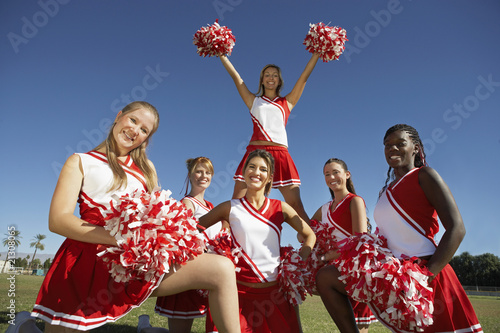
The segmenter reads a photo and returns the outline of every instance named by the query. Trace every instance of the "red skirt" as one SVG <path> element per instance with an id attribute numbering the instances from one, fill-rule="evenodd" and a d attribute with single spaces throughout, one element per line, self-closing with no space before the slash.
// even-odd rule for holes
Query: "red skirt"
<path id="1" fill-rule="evenodd" d="M 278 146 L 252 145 L 248 145 L 246 152 L 241 161 L 237 169 L 233 179 L 237 181 L 244 181 L 244 178 L 242 174 L 244 165 L 249 153 L 255 150 L 260 149 L 268 151 L 274 158 L 275 162 L 275 169 L 272 187 L 274 188 L 292 185 L 300 185 L 301 183 L 297 169 L 286 147 Z"/>
<path id="2" fill-rule="evenodd" d="M 203 317 L 207 314 L 208 304 L 208 299 L 202 295 L 196 290 L 189 290 L 178 294 L 162 297 L 158 297 L 155 308 L 155 312 L 160 315 L 170 318 L 191 319 Z"/>
<path id="3" fill-rule="evenodd" d="M 433 324 L 422 331 L 426 333 L 445 332 L 471 332 L 475 333 L 483 331 L 472 306 L 452 267 L 448 264 L 443 269 L 434 279 L 429 286 L 434 289 L 434 301 Z M 369 305 L 378 320 L 394 332 L 405 332 L 392 327 L 379 316 L 380 311 L 370 303 Z"/>
<path id="4" fill-rule="evenodd" d="M 99 245 L 66 239 L 58 251 L 40 289 L 33 311 L 32 316 L 39 318 L 53 325 L 59 325 L 70 328 L 85 331 L 101 326 L 108 322 L 113 322 L 126 315 L 129 311 L 143 303 L 160 283 L 161 279 L 154 283 L 141 280 L 136 280 L 125 283 L 118 283 L 114 281 L 105 264 L 97 256 Z"/>
<path id="5" fill-rule="evenodd" d="M 357 326 L 358 325 L 369 325 L 378 321 L 370 309 L 368 305 L 368 304 L 355 301 L 350 298 L 349 299 L 349 300 L 353 309 L 354 314 Z"/>
<path id="6" fill-rule="evenodd" d="M 238 284 L 238 294 L 241 332 L 256 333 L 294 333 L 300 331 L 296 312 L 293 306 L 284 297 L 283 293 L 279 291 L 279 285 L 275 285 L 267 288 L 252 288 Z M 206 332 L 218 332 L 209 314 L 206 323 Z"/>

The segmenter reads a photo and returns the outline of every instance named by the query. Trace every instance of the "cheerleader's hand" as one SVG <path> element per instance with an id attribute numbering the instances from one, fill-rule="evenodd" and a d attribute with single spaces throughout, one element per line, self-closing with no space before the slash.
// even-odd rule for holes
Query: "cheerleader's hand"
<path id="1" fill-rule="evenodd" d="M 311 247 L 307 246 L 302 246 L 299 251 L 299 255 L 302 259 L 304 262 L 309 257 L 312 251 Z"/>
<path id="2" fill-rule="evenodd" d="M 303 243 L 305 239 L 304 238 L 301 234 L 297 234 L 297 239 L 300 244 L 301 244 Z"/>

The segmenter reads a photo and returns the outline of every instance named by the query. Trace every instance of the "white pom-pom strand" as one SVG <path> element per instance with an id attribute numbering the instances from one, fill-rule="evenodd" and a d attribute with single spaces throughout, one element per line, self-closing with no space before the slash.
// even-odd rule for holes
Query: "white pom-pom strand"
<path id="1" fill-rule="evenodd" d="M 220 26 L 217 19 L 214 24 L 201 28 L 194 34 L 193 41 L 197 48 L 197 53 L 201 56 L 213 56 L 230 55 L 235 43 L 235 38 L 231 30 L 224 26 Z"/>
<path id="2" fill-rule="evenodd" d="M 197 230 L 197 222 L 192 215 L 192 212 L 183 205 L 170 197 L 171 192 L 156 190 L 150 194 L 141 190 L 114 199 L 111 206 L 111 212 L 106 219 L 105 229 L 110 230 L 117 242 L 117 246 L 107 248 L 98 254 L 107 265 L 112 276 L 117 282 L 125 282 L 135 279 L 140 279 L 148 281 L 155 281 L 170 270 L 202 253 L 205 248 L 205 241 L 203 235 Z"/>
<path id="3" fill-rule="evenodd" d="M 338 278 L 346 284 L 345 290 L 351 298 L 357 301 L 368 303 L 378 308 L 380 316 L 392 325 L 406 331 L 419 329 L 432 324 L 433 302 L 433 290 L 427 285 L 428 277 L 432 275 L 425 266 L 421 265 L 420 260 L 416 258 L 401 259 L 395 258 L 387 247 L 387 240 L 376 232 L 375 234 L 364 233 L 349 237 L 339 243 L 339 249 L 340 257 L 334 261 L 342 276 Z"/>
<path id="4" fill-rule="evenodd" d="M 304 40 L 303 44 L 306 45 L 306 50 L 312 53 L 318 53 L 320 57 L 324 62 L 328 62 L 332 60 L 338 60 L 339 56 L 342 54 L 345 48 L 344 44 L 347 41 L 345 29 L 335 26 L 336 27 L 327 26 L 321 22 L 316 24 L 310 24 L 310 28 Z"/>

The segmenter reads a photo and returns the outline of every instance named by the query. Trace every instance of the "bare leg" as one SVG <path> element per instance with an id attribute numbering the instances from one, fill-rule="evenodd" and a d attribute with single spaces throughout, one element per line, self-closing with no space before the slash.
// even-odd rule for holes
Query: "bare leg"
<path id="1" fill-rule="evenodd" d="M 369 325 L 364 324 L 362 325 L 358 325 L 359 332 L 362 333 L 368 333 Z"/>
<path id="2" fill-rule="evenodd" d="M 244 197 L 246 193 L 246 186 L 245 182 L 240 181 L 236 180 L 235 183 L 232 199 L 238 199 Z"/>
<path id="3" fill-rule="evenodd" d="M 303 333 L 301 322 L 299 307 L 300 306 L 296 305 L 294 307 L 298 322 L 299 328 L 299 332 L 302 333 Z"/>
<path id="4" fill-rule="evenodd" d="M 290 186 L 279 187 L 279 189 L 282 194 L 284 199 L 298 214 L 306 223 L 309 223 L 309 218 L 303 206 L 300 196 L 300 189 L 298 185 L 288 185 Z"/>
<path id="5" fill-rule="evenodd" d="M 319 270 L 316 276 L 316 286 L 318 291 L 327 310 L 339 329 L 341 333 L 355 332 L 359 332 L 357 328 L 353 311 L 350 303 L 346 295 L 343 282 L 339 281 L 338 278 L 340 274 L 335 266 L 325 266 Z"/>
<path id="6" fill-rule="evenodd" d="M 194 320 L 192 319 L 169 318 L 168 318 L 168 322 L 169 330 L 170 333 L 190 333 L 191 331 L 192 325 Z"/>
<path id="7" fill-rule="evenodd" d="M 219 255 L 207 254 L 203 254 L 181 266 L 175 273 L 171 273 L 166 277 L 155 291 L 152 296 L 165 296 L 174 294 L 191 289 L 205 289 L 209 290 L 209 303 L 211 314 L 215 324 L 220 332 L 230 332 L 239 333 L 240 329 L 238 307 L 238 298 L 234 264 L 228 259 Z"/>

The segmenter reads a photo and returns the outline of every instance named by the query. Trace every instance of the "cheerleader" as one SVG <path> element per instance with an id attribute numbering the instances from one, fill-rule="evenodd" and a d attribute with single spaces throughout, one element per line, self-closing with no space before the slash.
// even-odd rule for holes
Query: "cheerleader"
<path id="1" fill-rule="evenodd" d="M 409 125 L 399 124 L 388 129 L 383 139 L 385 157 L 389 167 L 388 176 L 374 211 L 374 217 L 381 234 L 386 238 L 388 247 L 396 258 L 418 257 L 433 275 L 429 279 L 429 285 L 434 291 L 433 325 L 420 328 L 419 332 L 483 332 L 472 306 L 459 281 L 449 263 L 465 235 L 465 230 L 461 215 L 449 188 L 437 172 L 426 165 L 424 147 L 417 131 Z M 341 332 L 357 332 L 353 314 L 347 299 L 343 283 L 337 279 L 340 274 L 334 265 L 320 270 L 317 276 L 317 287 L 328 310 Z M 370 307 L 379 320 L 393 332 L 408 332 L 419 328 L 406 329 L 397 327 L 380 316 L 386 309 L 371 303 Z M 438 218 L 446 229 L 438 245 L 434 238 L 439 230 Z"/>
<path id="2" fill-rule="evenodd" d="M 321 206 L 313 215 L 312 219 L 334 230 L 332 235 L 337 240 L 341 240 L 357 233 L 367 232 L 368 225 L 364 200 L 356 194 L 350 172 L 347 167 L 346 163 L 342 160 L 336 158 L 332 158 L 325 162 L 323 170 L 326 184 L 331 194 L 332 200 Z M 355 300 L 349 299 L 354 311 L 356 322 L 360 332 L 368 332 L 368 328 L 371 323 L 376 322 L 375 318 L 367 304 L 354 301 Z M 324 254 L 318 253 L 321 262 L 320 267 L 338 257 L 336 249 L 332 249 Z"/>
<path id="3" fill-rule="evenodd" d="M 151 192 L 157 185 L 157 176 L 153 163 L 147 158 L 146 149 L 150 138 L 158 128 L 159 118 L 157 110 L 147 102 L 133 102 L 119 112 L 106 139 L 92 151 L 84 154 L 75 154 L 69 157 L 62 169 L 53 196 L 49 213 L 49 227 L 51 231 L 67 237 L 58 251 L 41 287 L 32 313 L 22 312 L 16 318 L 16 323 L 8 328 L 8 332 L 39 332 L 35 325 L 34 318 L 39 318 L 45 321 L 46 332 L 87 331 L 117 320 L 142 303 L 150 296 L 167 296 L 191 289 L 207 289 L 211 292 L 209 301 L 214 319 L 226 332 L 240 332 L 237 309 L 237 293 L 233 263 L 229 260 L 220 256 L 203 254 L 187 262 L 175 271 L 171 270 L 161 279 L 148 281 L 135 279 L 125 283 L 115 282 L 107 266 L 97 255 L 103 248 L 118 245 L 115 239 L 105 227 L 105 216 L 110 210 L 110 202 L 114 196 L 122 196 L 140 190 Z M 73 214 L 78 201 L 81 218 Z"/>
<path id="4" fill-rule="evenodd" d="M 279 188 L 285 201 L 290 204 L 303 220 L 308 221 L 308 216 L 303 206 L 300 196 L 300 178 L 295 165 L 288 151 L 288 141 L 285 127 L 290 113 L 301 97 L 307 81 L 320 56 L 314 52 L 292 90 L 284 98 L 280 95 L 283 83 L 280 67 L 271 64 L 264 67 L 260 74 L 258 94 L 251 93 L 237 71 L 225 55 L 220 55 L 219 57 L 224 67 L 232 78 L 243 101 L 250 111 L 250 115 L 253 123 L 253 133 L 244 156 L 241 161 L 234 176 L 235 184 L 233 198 L 242 198 L 245 193 L 246 185 L 242 171 L 245 162 L 250 152 L 257 149 L 262 149 L 271 153 L 275 161 L 275 171 L 272 183 L 272 188 Z"/>
<path id="5" fill-rule="evenodd" d="M 292 207 L 285 202 L 267 198 L 272 182 L 274 169 L 273 156 L 265 150 L 254 150 L 249 155 L 243 167 L 243 175 L 246 186 L 245 196 L 222 203 L 200 218 L 200 225 L 208 227 L 220 220 L 228 221 L 235 248 L 240 249 L 242 254 L 237 263 L 237 280 L 239 299 L 240 324 L 243 332 L 299 332 L 300 328 L 294 308 L 285 298 L 278 285 L 278 271 L 280 260 L 280 243 L 282 224 L 285 222 L 292 226 L 304 240 L 302 247 L 299 253 L 303 260 L 308 257 L 315 242 L 315 235 L 306 222 L 302 220 Z M 208 326 L 207 332 L 216 332 L 215 327 Z"/>
<path id="6" fill-rule="evenodd" d="M 171 333 L 183 332 L 190 333 L 194 319 L 206 316 L 208 306 L 206 298 L 196 290 L 189 290 L 179 294 L 158 298 L 155 307 L 155 312 L 160 315 L 167 317 L 169 329 Z M 182 200 L 186 207 L 192 211 L 195 218 L 198 219 L 213 208 L 213 204 L 204 198 L 205 191 L 210 185 L 214 170 L 211 160 L 205 157 L 189 158 L 186 162 L 188 172 L 185 196 Z M 218 222 L 204 231 L 207 238 L 213 238 L 219 233 L 222 228 L 222 222 Z M 143 322 L 146 320 L 142 315 L 138 322 Z M 188 194 L 189 184 L 191 185 L 191 189 Z M 142 327 L 148 324 L 141 323 Z"/>

